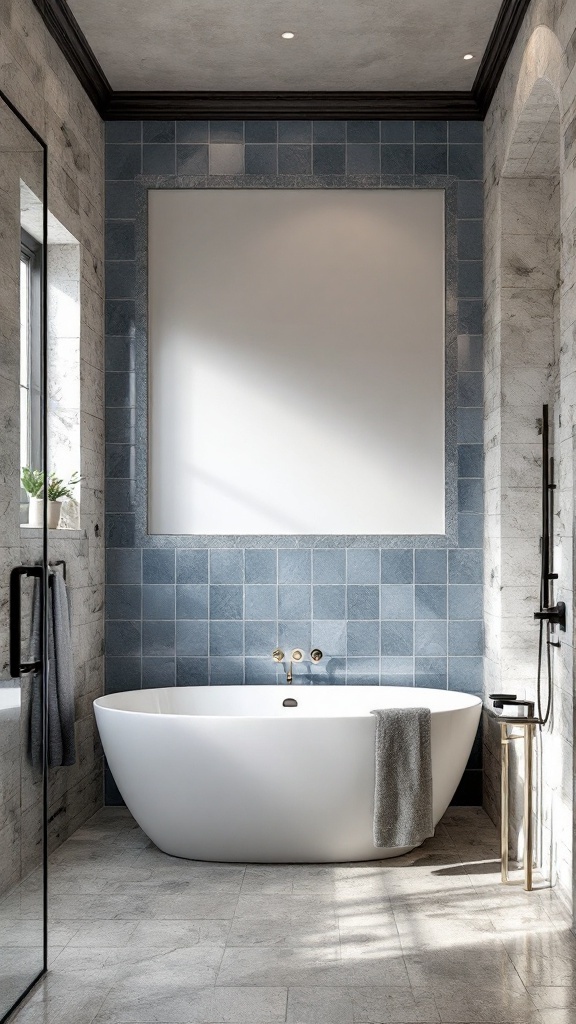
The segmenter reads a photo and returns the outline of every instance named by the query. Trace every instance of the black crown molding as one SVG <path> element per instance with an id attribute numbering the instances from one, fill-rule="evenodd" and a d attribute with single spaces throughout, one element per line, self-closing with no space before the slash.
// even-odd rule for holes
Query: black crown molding
<path id="1" fill-rule="evenodd" d="M 33 0 L 49 31 L 61 50 L 93 104 L 104 118 L 106 109 L 112 95 L 112 89 L 84 34 L 65 0 Z"/>
<path id="2" fill-rule="evenodd" d="M 315 91 L 155 91 L 114 91 L 65 0 L 33 0 L 49 30 L 96 108 L 105 120 L 153 119 L 363 119 L 482 120 L 487 112 L 515 40 L 531 0 L 504 0 L 471 91 Z"/>
<path id="3" fill-rule="evenodd" d="M 105 115 L 107 119 L 224 119 L 228 118 L 255 119 L 477 119 L 481 116 L 476 102 L 469 92 L 446 92 L 306 91 L 255 91 L 141 92 L 120 92 L 112 93 Z"/>
<path id="4" fill-rule="evenodd" d="M 527 11 L 532 0 L 504 0 L 501 7 L 476 76 L 471 93 L 478 106 L 482 120 L 486 115 Z"/>

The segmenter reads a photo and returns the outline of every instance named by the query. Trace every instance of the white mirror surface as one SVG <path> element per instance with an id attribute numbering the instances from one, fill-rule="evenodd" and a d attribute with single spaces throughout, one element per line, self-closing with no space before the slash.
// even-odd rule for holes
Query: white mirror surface
<path id="1" fill-rule="evenodd" d="M 149 196 L 149 532 L 156 534 L 434 534 L 444 533 L 444 382 L 445 372 L 444 311 L 444 193 L 439 190 L 150 190 Z"/>

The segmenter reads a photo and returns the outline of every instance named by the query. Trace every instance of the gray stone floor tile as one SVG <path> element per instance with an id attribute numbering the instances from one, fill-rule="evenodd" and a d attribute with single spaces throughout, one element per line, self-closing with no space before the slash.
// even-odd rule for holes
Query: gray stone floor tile
<path id="1" fill-rule="evenodd" d="M 35 991 L 18 1012 L 15 1017 L 19 1024 L 91 1024 L 103 1003 L 110 987 L 102 982 L 98 984 L 78 984 L 77 978 L 66 979 L 60 976 L 49 975 L 41 981 Z"/>
<path id="2" fill-rule="evenodd" d="M 151 876 L 152 882 L 156 877 L 160 880 L 180 880 L 187 881 L 217 879 L 241 883 L 245 874 L 246 869 L 245 865 L 194 861 L 168 856 L 153 846 L 149 846 L 137 856 L 138 867 L 153 872 Z"/>
<path id="3" fill-rule="evenodd" d="M 86 895 L 95 895 L 102 891 L 107 885 L 107 879 L 99 877 L 91 877 L 88 872 L 64 869 L 59 871 L 55 868 L 51 873 L 50 880 L 50 896 L 71 894 Z M 43 888 L 42 872 L 34 872 L 20 884 L 19 889 L 20 893 L 41 893 Z"/>
<path id="4" fill-rule="evenodd" d="M 106 890 L 110 883 L 106 878 L 98 877 L 89 878 L 91 877 L 82 878 L 81 875 L 75 874 L 72 876 L 51 878 L 50 883 L 50 899 L 56 896 L 77 895 L 96 895 L 101 893 Z"/>
<path id="5" fill-rule="evenodd" d="M 355 959 L 343 959 L 337 973 L 339 983 L 354 987 L 375 986 L 388 986 L 402 988 L 409 988 L 410 980 L 402 957 L 391 958 L 386 956 L 374 956 L 367 961 L 359 956 Z"/>
<path id="6" fill-rule="evenodd" d="M 128 942 L 137 926 L 134 921 L 106 920 L 77 921 L 69 923 L 75 926 L 75 930 L 68 943 L 71 947 L 100 947 L 123 948 Z"/>
<path id="7" fill-rule="evenodd" d="M 211 872 L 191 872 L 186 875 L 171 877 L 168 873 L 154 871 L 149 878 L 140 881 L 116 882 L 112 883 L 108 889 L 111 895 L 120 894 L 129 895 L 142 893 L 148 895 L 181 895 L 187 893 L 210 893 L 215 892 L 232 893 L 239 896 L 243 874 L 239 873 L 235 878 L 230 874 Z"/>
<path id="8" fill-rule="evenodd" d="M 290 987 L 288 993 L 287 1022 L 291 1024 L 353 1024 L 353 1004 L 349 989 L 343 987 L 324 988 L 313 987 Z"/>
<path id="9" fill-rule="evenodd" d="M 353 1024 L 371 1024 L 376 1021 L 380 1024 L 436 1024 L 441 1020 L 433 994 L 424 989 L 382 986 L 378 987 L 359 987 L 350 989 L 353 1011 Z"/>
<path id="10" fill-rule="evenodd" d="M 297 949 L 273 947 L 226 948 L 217 979 L 217 985 L 287 986 L 294 985 L 338 985 L 337 973 L 341 966 L 339 945 L 332 948 L 318 949 L 311 947 Z"/>
<path id="11" fill-rule="evenodd" d="M 225 920 L 233 918 L 237 903 L 237 895 L 227 893 L 205 893 L 195 890 L 176 895 L 159 895 L 152 886 L 141 890 L 137 898 L 134 894 L 126 895 L 121 892 L 100 897 L 87 908 L 86 916 L 93 919 L 104 918 L 132 920 L 153 919 L 179 920 L 204 918 Z"/>
<path id="12" fill-rule="evenodd" d="M 529 1020 L 528 1024 L 574 1024 L 574 1014 L 572 1009 L 560 1008 L 548 1009 L 538 1012 Z"/>
<path id="13" fill-rule="evenodd" d="M 368 968 L 376 962 L 389 961 L 392 957 L 397 961 L 401 960 L 404 952 L 398 936 L 394 937 L 389 936 L 385 937 L 376 935 L 369 939 L 363 937 L 360 943 L 357 939 L 341 938 L 340 946 L 342 962 L 348 966 L 355 965 Z"/>
<path id="14" fill-rule="evenodd" d="M 220 1021 L 229 1024 L 252 1024 L 256 1020 L 264 1022 L 281 1022 L 285 1021 L 287 994 L 286 988 L 277 987 L 236 987 L 220 988 L 206 987 L 194 988 L 169 972 L 145 984 L 123 979 L 108 993 L 94 1024 L 149 1024 L 213 1024 Z"/>
<path id="15" fill-rule="evenodd" d="M 408 987 L 410 983 L 402 955 L 364 958 L 360 955 L 354 955 L 344 959 L 339 956 L 339 950 L 308 948 L 298 949 L 270 948 L 227 948 L 222 961 L 217 981 L 218 985 L 242 984 L 253 985 L 276 984 L 290 986 L 335 986 L 378 985 L 385 984 Z"/>
<path id="16" fill-rule="evenodd" d="M 2 970 L 3 998 L 5 989 L 14 993 L 15 999 L 29 983 L 31 979 L 42 969 L 43 957 L 42 947 L 27 947 L 23 948 L 11 947 L 0 947 L 0 962 Z"/>
<path id="17" fill-rule="evenodd" d="M 434 990 L 434 998 L 442 1024 L 529 1024 L 533 1019 L 535 1011 L 534 1005 L 528 994 L 493 986 L 492 981 L 488 985 L 486 976 L 482 989 L 477 986 L 477 978 L 470 978 L 467 984 L 445 986 Z"/>
<path id="18" fill-rule="evenodd" d="M 25 947 L 29 946 L 42 947 L 42 921 L 32 919 L 6 918 L 0 912 L 0 947 Z M 59 947 L 65 946 L 73 936 L 78 926 L 72 922 L 54 922 L 50 930 L 50 944 Z"/>
<path id="19" fill-rule="evenodd" d="M 265 894 L 252 893 L 248 894 L 241 891 L 235 911 L 235 917 L 260 917 L 273 916 L 309 918 L 333 916 L 335 919 L 337 915 L 337 907 L 332 895 L 319 894 L 307 895 Z"/>
<path id="20" fill-rule="evenodd" d="M 57 922 L 85 916 L 89 916 L 94 899 L 94 895 L 57 895 L 49 898 L 50 916 L 53 922 Z M 0 906 L 0 917 L 18 918 L 22 920 L 42 920 L 42 904 L 37 894 L 24 893 L 8 897 Z"/>
<path id="21" fill-rule="evenodd" d="M 432 840 L 406 856 L 391 861 L 324 865 L 238 865 L 188 861 L 164 855 L 147 839 L 124 808 L 102 809 L 51 857 L 51 923 L 50 972 L 16 1015 L 13 1024 L 514 1024 L 576 1024 L 576 942 L 553 890 L 531 892 L 500 886 L 497 833 L 479 808 L 450 808 Z M 0 904 L 0 956 L 9 963 L 24 952 L 34 956 L 39 944 L 38 874 L 32 875 Z"/>
<path id="22" fill-rule="evenodd" d="M 402 947 L 405 954 L 421 952 L 425 950 L 436 951 L 453 949 L 457 951 L 477 950 L 481 953 L 486 950 L 505 950 L 500 934 L 495 930 L 491 920 L 487 915 L 479 912 L 465 914 L 451 912 L 441 905 L 430 911 L 426 907 L 426 912 L 414 914 L 410 906 L 403 905 L 396 908 L 394 914 Z"/>
<path id="23" fill-rule="evenodd" d="M 106 874 L 109 869 L 121 865 L 126 871 L 136 863 L 145 851 L 129 849 L 109 840 L 96 840 L 92 843 L 85 841 L 77 844 L 72 837 L 53 854 L 53 866 L 60 868 L 74 868 L 75 872 L 80 869 L 91 868 L 94 874 Z"/>
<path id="24" fill-rule="evenodd" d="M 359 956 L 369 957 L 373 953 L 393 952 L 397 953 L 401 952 L 400 943 L 400 937 L 396 921 L 391 908 L 387 908 L 383 911 L 369 910 L 361 914 L 351 913 L 343 914 L 338 918 L 341 947 L 343 954 L 356 951 Z"/>
<path id="25" fill-rule="evenodd" d="M 292 948 L 302 947 L 316 949 L 337 948 L 340 942 L 340 934 L 335 916 L 310 918 L 277 916 L 272 918 L 236 917 L 232 922 L 226 942 L 227 947 L 257 947 L 278 946 Z"/>
<path id="26" fill-rule="evenodd" d="M 565 987 L 576 986 L 576 960 L 559 955 L 543 956 L 537 953 L 519 955 L 512 952 L 511 960 L 519 976 L 526 986 L 560 986 Z"/>
<path id="27" fill-rule="evenodd" d="M 528 930 L 523 934 L 498 933 L 502 942 L 512 958 L 519 956 L 526 956 L 533 959 L 552 958 L 559 958 L 576 962 L 576 937 L 570 929 L 551 928 L 546 931 L 534 931 Z"/>
<path id="28" fill-rule="evenodd" d="M 153 920 L 137 922 L 128 942 L 128 946 L 169 946 L 173 947 L 203 944 L 222 947 L 226 945 L 231 926 L 231 920 Z"/>
<path id="29" fill-rule="evenodd" d="M 477 991 L 484 991 L 488 977 L 491 990 L 515 992 L 525 995 L 525 987 L 512 962 L 504 949 L 496 949 L 482 950 L 478 948 L 454 948 L 447 950 L 427 950 L 405 955 L 405 962 L 411 986 L 420 988 L 424 987 L 435 992 L 451 985 L 458 985 L 464 978 Z"/>
<path id="30" fill-rule="evenodd" d="M 481 915 L 492 921 L 489 909 L 484 894 L 473 889 L 465 888 L 440 894 L 430 893 L 425 896 L 417 889 L 413 893 L 406 892 L 395 895 L 392 904 L 393 913 L 396 920 L 400 921 L 403 916 L 407 917 L 416 922 L 422 919 L 427 920 L 435 918 L 442 921 Z"/>
<path id="31" fill-rule="evenodd" d="M 575 1021 L 576 1019 L 576 988 L 572 986 L 527 986 L 527 991 L 537 1010 L 569 1009 L 573 1011 Z"/>
<path id="32" fill-rule="evenodd" d="M 293 890 L 294 875 L 290 865 L 247 865 L 242 885 L 242 895 L 258 894 L 263 896 L 269 894 L 284 894 L 291 895 Z"/>
<path id="33" fill-rule="evenodd" d="M 196 945 L 189 947 L 169 947 L 128 945 L 119 956 L 117 949 L 109 947 L 66 947 L 54 961 L 51 968 L 55 974 L 76 974 L 80 980 L 85 976 L 92 977 L 95 973 L 111 985 L 121 978 L 127 978 L 134 982 L 151 984 L 156 977 L 162 982 L 168 971 L 175 977 L 195 987 L 215 985 L 217 973 L 224 952 L 223 947 L 216 946 Z"/>

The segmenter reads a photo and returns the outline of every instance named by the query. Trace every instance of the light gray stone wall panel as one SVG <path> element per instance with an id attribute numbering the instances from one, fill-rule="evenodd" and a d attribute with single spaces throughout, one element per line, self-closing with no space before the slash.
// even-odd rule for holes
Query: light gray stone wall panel
<path id="1" fill-rule="evenodd" d="M 485 122 L 485 187 L 486 359 L 485 364 L 486 532 L 485 555 L 486 694 L 496 687 L 534 698 L 536 685 L 537 632 L 532 615 L 538 605 L 541 456 L 536 424 L 544 401 L 549 404 L 556 477 L 554 529 L 554 569 L 560 574 L 554 593 L 569 609 L 567 629 L 553 655 L 553 715 L 538 741 L 538 775 L 543 790 L 537 826 L 540 861 L 567 904 L 572 904 L 573 796 L 573 598 L 574 464 L 576 383 L 573 327 L 576 317 L 574 212 L 576 208 L 575 151 L 576 136 L 575 5 L 535 0 L 527 13 Z M 499 816 L 499 729 L 488 714 L 484 732 L 485 807 L 495 821 Z M 523 764 L 515 752 L 511 801 L 512 837 L 516 844 L 521 826 Z"/>
<path id="2" fill-rule="evenodd" d="M 78 756 L 76 765 L 50 772 L 50 846 L 54 849 L 102 804 L 102 756 L 93 725 L 92 700 L 103 692 L 103 585 L 104 581 L 103 512 L 103 352 L 103 212 L 104 150 L 102 121 L 45 26 L 32 0 L 5 0 L 0 6 L 0 87 L 49 146 L 48 169 L 50 211 L 80 243 L 80 274 L 71 274 L 81 285 L 80 355 L 83 368 L 80 397 L 80 462 L 87 479 L 82 483 L 80 532 L 50 536 L 50 558 L 67 560 L 76 682 L 75 704 Z M 2 540 L 0 550 L 0 620 L 7 626 L 4 592 L 9 568 L 28 559 L 37 560 L 40 537 L 20 530 L 18 523 L 19 489 L 19 457 L 17 433 L 11 426 L 18 408 L 18 374 L 17 327 L 15 316 L 1 316 L 0 359 L 0 417 L 3 429 L 2 493 L 10 493 L 10 503 L 0 511 Z M 4 880 L 8 886 L 19 879 L 21 829 L 24 873 L 39 862 L 41 785 L 29 766 L 25 731 L 20 736 L 20 799 L 23 812 L 20 822 L 13 821 L 13 795 L 7 780 L 0 795 L 0 861 Z M 12 280 L 7 268 L 15 262 L 3 259 L 3 303 L 12 303 L 17 295 L 6 292 Z M 22 730 L 26 730 L 29 684 L 23 680 Z M 0 177 L 0 190 L 14 187 L 4 165 Z M 0 656 L 5 664 L 7 648 L 4 628 L 0 632 Z M 65 275 L 65 271 L 54 253 L 54 270 Z M 0 249 L 9 244 L 4 224 Z M 37 176 L 34 166 L 29 167 L 27 178 Z M 12 225 L 15 240 L 20 226 Z M 32 179 L 27 183 L 39 194 Z"/>

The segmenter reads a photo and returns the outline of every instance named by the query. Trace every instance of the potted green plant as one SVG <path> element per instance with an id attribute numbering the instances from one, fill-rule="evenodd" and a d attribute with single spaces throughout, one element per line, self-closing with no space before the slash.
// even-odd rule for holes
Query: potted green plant
<path id="1" fill-rule="evenodd" d="M 29 467 L 23 467 L 21 481 L 23 487 L 29 496 L 28 524 L 31 526 L 42 527 L 42 494 L 44 483 L 44 475 L 42 471 L 30 469 Z"/>
<path id="2" fill-rule="evenodd" d="M 63 498 L 73 498 L 72 490 L 82 479 L 76 471 L 66 483 L 53 472 L 48 477 L 47 495 L 48 501 L 47 517 L 49 529 L 57 529 L 59 524 Z M 33 470 L 25 466 L 22 471 L 22 485 L 30 496 L 29 503 L 29 525 L 41 527 L 44 485 L 44 472 L 39 470 Z"/>

